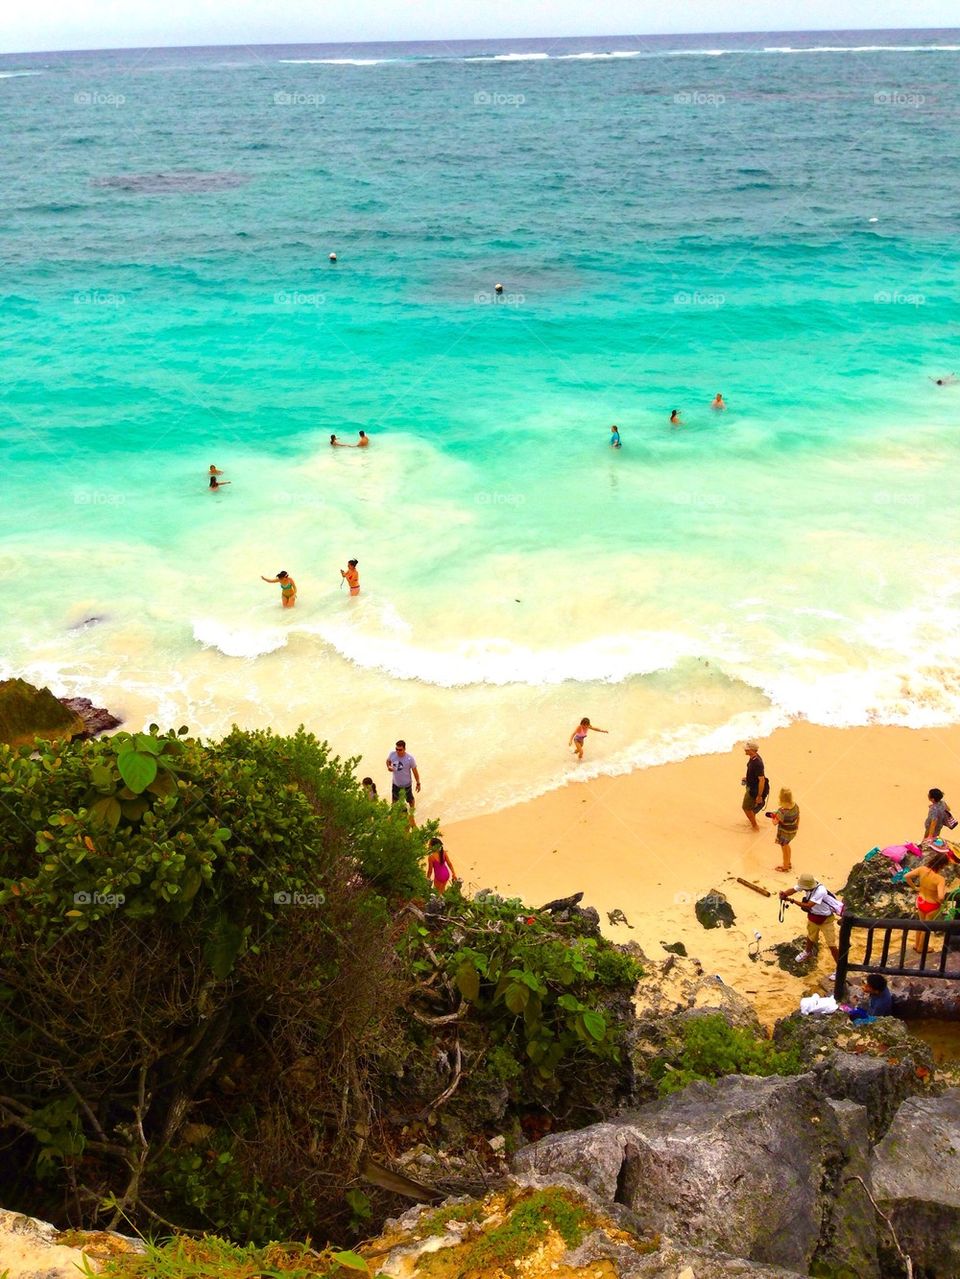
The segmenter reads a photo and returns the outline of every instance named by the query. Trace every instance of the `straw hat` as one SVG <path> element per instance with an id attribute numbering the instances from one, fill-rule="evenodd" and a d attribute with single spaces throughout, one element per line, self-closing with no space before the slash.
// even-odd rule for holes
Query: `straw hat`
<path id="1" fill-rule="evenodd" d="M 800 888 L 808 889 L 812 889 L 816 887 L 818 882 L 815 876 L 809 873 L 804 873 L 799 875 L 797 882 Z"/>

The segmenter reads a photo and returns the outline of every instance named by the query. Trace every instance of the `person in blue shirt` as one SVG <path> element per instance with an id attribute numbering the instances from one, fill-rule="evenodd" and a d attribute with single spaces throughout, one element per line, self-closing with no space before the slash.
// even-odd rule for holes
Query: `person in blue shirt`
<path id="1" fill-rule="evenodd" d="M 862 1009 L 871 1017 L 893 1016 L 893 998 L 885 977 L 879 974 L 867 974 L 862 984 L 863 995 L 859 1002 Z"/>
<path id="2" fill-rule="evenodd" d="M 610 443 L 611 447 L 619 449 L 621 446 L 621 441 L 618 426 L 613 424 L 610 429 L 611 431 Z"/>

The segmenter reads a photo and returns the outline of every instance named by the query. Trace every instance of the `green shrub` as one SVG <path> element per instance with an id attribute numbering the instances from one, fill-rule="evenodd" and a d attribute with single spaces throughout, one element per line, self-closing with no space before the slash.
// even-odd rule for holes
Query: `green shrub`
<path id="1" fill-rule="evenodd" d="M 790 1051 L 779 1051 L 772 1042 L 747 1030 L 731 1027 L 721 1014 L 692 1018 L 683 1025 L 680 1048 L 654 1062 L 650 1069 L 651 1076 L 657 1081 L 659 1092 L 664 1095 L 680 1090 L 695 1080 L 715 1081 L 727 1075 L 738 1074 L 760 1076 L 799 1074 L 804 1070 L 798 1053 Z"/>
<path id="2" fill-rule="evenodd" d="M 21 750 L 0 747 L 0 1126 L 11 1153 L 0 1172 L 0 1202 L 57 1218 L 67 1203 L 74 1222 L 163 1221 L 194 1229 L 225 1229 L 254 1241 L 315 1226 L 319 1203 L 333 1224 L 350 1219 L 343 1192 L 357 1176 L 357 1133 L 370 1127 L 378 1055 L 399 1036 L 404 986 L 390 904 L 427 891 L 421 868 L 425 832 L 410 831 L 401 812 L 365 799 L 346 764 L 303 729 L 291 737 L 236 731 L 213 745 L 153 729 L 149 733 Z"/>

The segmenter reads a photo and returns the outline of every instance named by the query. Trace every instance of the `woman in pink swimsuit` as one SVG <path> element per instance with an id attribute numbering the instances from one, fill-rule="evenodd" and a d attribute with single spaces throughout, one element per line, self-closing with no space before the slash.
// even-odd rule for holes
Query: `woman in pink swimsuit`
<path id="1" fill-rule="evenodd" d="M 568 746 L 572 747 L 579 760 L 583 759 L 583 748 L 588 732 L 592 731 L 603 733 L 609 731 L 592 725 L 588 717 L 584 717 L 573 731 L 568 742 Z"/>
<path id="2" fill-rule="evenodd" d="M 453 867 L 440 839 L 434 837 L 430 842 L 426 875 L 428 879 L 439 894 L 444 894 L 449 884 L 457 878 Z"/>

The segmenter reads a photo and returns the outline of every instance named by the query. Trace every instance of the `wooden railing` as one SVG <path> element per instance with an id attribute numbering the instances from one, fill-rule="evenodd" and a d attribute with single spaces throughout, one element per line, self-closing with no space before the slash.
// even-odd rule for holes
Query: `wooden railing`
<path id="1" fill-rule="evenodd" d="M 929 922 L 918 919 L 873 919 L 844 914 L 840 920 L 839 951 L 833 995 L 839 1001 L 843 996 L 847 977 L 850 972 L 868 972 L 891 976 L 903 976 L 960 980 L 960 954 L 954 971 L 946 971 L 954 938 L 960 946 L 960 920 Z M 851 938 L 855 930 L 866 932 L 862 959 L 854 963 L 850 958 Z M 910 951 L 911 963 L 906 962 L 912 934 L 922 933 L 921 952 Z M 942 938 L 941 949 L 930 952 L 930 938 L 939 934 Z"/>

